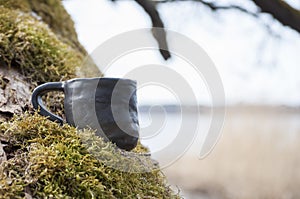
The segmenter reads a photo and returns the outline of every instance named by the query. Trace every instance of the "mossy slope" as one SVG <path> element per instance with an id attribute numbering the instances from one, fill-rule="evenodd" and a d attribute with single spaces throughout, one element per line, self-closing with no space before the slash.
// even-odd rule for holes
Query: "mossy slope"
<path id="1" fill-rule="evenodd" d="M 132 171 L 147 166 L 146 170 L 152 166 L 154 166 L 149 156 L 142 159 L 137 156 L 133 159 L 129 159 L 116 149 L 113 144 L 104 142 L 91 131 L 86 130 L 78 134 L 75 128 L 65 125 L 62 127 L 57 124 L 37 115 L 26 115 L 21 118 L 16 118 L 12 121 L 8 123 L 2 123 L 0 126 L 0 138 L 8 143 L 4 150 L 9 151 L 8 156 L 9 159 L 0 166 L 0 197 L 5 198 L 13 198 L 29 196 L 40 198 L 50 197 L 57 198 L 67 197 L 78 198 L 179 198 L 170 189 L 166 184 L 165 179 L 161 172 L 157 169 L 149 172 L 136 173 L 124 172 L 106 165 L 105 160 L 111 163 L 122 164 L 128 165 Z M 102 157 L 100 161 L 96 156 Z"/>

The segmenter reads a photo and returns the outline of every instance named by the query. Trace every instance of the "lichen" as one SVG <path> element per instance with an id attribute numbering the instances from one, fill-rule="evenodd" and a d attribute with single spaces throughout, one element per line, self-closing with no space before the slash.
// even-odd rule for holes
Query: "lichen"
<path id="1" fill-rule="evenodd" d="M 8 160 L 4 162 L 0 165 L 0 198 L 21 198 L 30 196 L 36 198 L 65 198 L 69 197 L 74 198 L 180 198 L 167 186 L 165 178 L 159 169 L 148 170 L 147 172 L 129 172 L 120 170 L 110 166 L 114 163 L 118 165 L 123 164 L 129 165 L 131 169 L 135 169 L 155 167 L 151 157 L 147 156 L 131 155 L 131 159 L 120 150 L 118 150 L 111 142 L 104 142 L 101 138 L 96 136 L 91 130 L 86 130 L 79 132 L 74 128 L 67 125 L 61 126 L 43 117 L 36 114 L 32 115 L 26 114 L 21 117 L 16 117 L 10 122 L 0 124 L 0 138 L 8 143 L 4 149 L 8 155 Z"/>

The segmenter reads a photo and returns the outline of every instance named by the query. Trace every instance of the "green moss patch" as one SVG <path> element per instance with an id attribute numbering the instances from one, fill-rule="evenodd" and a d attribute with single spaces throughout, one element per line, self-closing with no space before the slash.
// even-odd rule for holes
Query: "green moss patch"
<path id="1" fill-rule="evenodd" d="M 7 8 L 15 10 L 19 10 L 25 13 L 31 14 L 39 19 L 48 25 L 55 34 L 63 41 L 79 51 L 84 54 L 86 53 L 84 49 L 78 41 L 76 32 L 74 28 L 74 24 L 70 16 L 65 9 L 62 4 L 62 0 L 0 0 L 0 4 Z"/>
<path id="2" fill-rule="evenodd" d="M 30 12 L 31 10 L 30 5 L 28 0 L 0 0 L 0 5 L 1 5 L 7 8 L 12 9 L 18 9 L 24 12 Z"/>
<path id="3" fill-rule="evenodd" d="M 80 66 L 83 56 L 65 43 L 61 42 L 48 26 L 37 20 L 30 15 L 19 11 L 15 11 L 2 7 L 0 9 L 0 54 L 2 59 L 8 67 L 13 66 L 19 67 L 25 75 L 33 81 L 41 82 L 54 81 L 58 81 L 75 77 L 76 67 Z"/>
<path id="4" fill-rule="evenodd" d="M 29 196 L 36 198 L 65 198 L 69 197 L 74 198 L 178 198 L 166 184 L 165 179 L 161 172 L 157 169 L 155 164 L 149 156 L 142 156 L 135 153 L 125 153 L 115 148 L 113 144 L 104 141 L 89 130 L 85 130 L 79 133 L 74 128 L 67 125 L 61 126 L 42 117 L 36 114 L 34 115 L 25 114 L 24 116 L 15 118 L 10 122 L 0 124 L 0 139 L 7 144 L 4 148 L 7 154 L 8 160 L 3 162 L 0 166 L 0 197 L 5 198 L 15 198 Z M 133 171 L 144 169 L 149 172 L 127 172 L 116 169 L 115 165 L 121 165 L 126 166 Z M 141 152 L 145 150 L 141 146 L 136 152 Z"/>

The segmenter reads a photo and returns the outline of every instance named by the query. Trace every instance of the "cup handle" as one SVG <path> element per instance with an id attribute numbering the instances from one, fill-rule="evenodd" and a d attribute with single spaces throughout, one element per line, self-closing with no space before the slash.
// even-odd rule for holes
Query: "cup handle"
<path id="1" fill-rule="evenodd" d="M 35 88 L 32 95 L 31 101 L 33 105 L 34 109 L 38 110 L 39 108 L 39 114 L 49 117 L 50 120 L 53 121 L 59 122 L 61 125 L 64 122 L 62 118 L 52 113 L 48 110 L 47 109 L 43 103 L 42 98 L 43 95 L 51 91 L 60 91 L 64 92 L 64 83 L 60 82 L 50 82 L 41 85 Z"/>

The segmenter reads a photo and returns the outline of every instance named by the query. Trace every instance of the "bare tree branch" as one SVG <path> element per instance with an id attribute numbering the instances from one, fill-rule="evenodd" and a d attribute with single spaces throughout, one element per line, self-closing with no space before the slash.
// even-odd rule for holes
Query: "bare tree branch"
<path id="1" fill-rule="evenodd" d="M 287 3 L 282 0 L 249 0 L 256 4 L 260 10 L 257 12 L 253 12 L 247 9 L 237 5 L 221 5 L 214 2 L 210 2 L 203 0 L 158 0 L 154 1 L 148 0 L 135 0 L 146 12 L 150 17 L 152 22 L 153 30 L 152 32 L 159 45 L 160 51 L 163 57 L 167 60 L 170 56 L 166 40 L 166 34 L 164 30 L 164 25 L 156 9 L 155 4 L 161 3 L 178 2 L 184 2 L 191 1 L 200 3 L 208 7 L 213 11 L 224 10 L 236 10 L 245 13 L 259 19 L 259 12 L 270 13 L 273 17 L 275 19 L 283 25 L 287 26 L 291 28 L 300 33 L 300 11 L 294 8 Z M 279 35 L 273 32 L 272 28 L 268 24 L 264 24 L 268 32 L 279 39 Z M 154 27 L 159 27 L 159 29 L 155 29 Z"/>
<path id="2" fill-rule="evenodd" d="M 256 4 L 260 10 L 260 12 L 268 13 L 272 15 L 274 19 L 275 19 L 283 25 L 288 26 L 293 29 L 299 33 L 300 33 L 300 11 L 294 8 L 287 3 L 282 0 L 249 0 Z M 189 1 L 198 2 L 208 7 L 212 10 L 214 11 L 221 10 L 237 10 L 255 17 L 259 17 L 259 13 L 253 12 L 242 7 L 235 5 L 219 5 L 214 2 L 209 2 L 202 0 L 158 0 L 157 3 L 178 2 L 185 2 Z"/>
<path id="3" fill-rule="evenodd" d="M 154 3 L 150 1 L 146 0 L 135 0 L 146 12 L 150 17 L 152 22 L 152 33 L 154 37 L 157 41 L 159 45 L 159 48 L 160 52 L 164 58 L 166 60 L 171 57 L 170 53 L 169 52 L 167 43 L 166 38 L 166 33 L 164 29 L 164 25 L 159 15 L 158 11 L 157 11 Z"/>
<path id="4" fill-rule="evenodd" d="M 300 33 L 300 11 L 294 8 L 285 2 L 281 0 L 275 0 L 269 1 L 271 0 L 252 0 L 261 10 L 261 12 L 269 13 L 270 14 L 282 24 L 288 26 L 293 29 L 299 33 Z"/>
<path id="5" fill-rule="evenodd" d="M 221 5 L 217 4 L 214 2 L 207 2 L 203 0 L 159 0 L 155 2 L 158 3 L 163 3 L 182 2 L 195 2 L 200 3 L 209 8 L 213 11 L 230 10 L 235 10 L 246 14 L 251 16 L 255 18 L 259 18 L 259 16 L 260 16 L 258 12 L 253 12 L 242 7 L 237 5 Z M 271 35 L 277 38 L 281 38 L 281 36 L 277 33 L 273 31 L 270 25 L 264 22 L 262 22 L 264 27 L 265 27 L 267 32 Z"/>
<path id="6" fill-rule="evenodd" d="M 161 54 L 165 60 L 169 59 L 171 57 L 168 46 L 166 38 L 166 33 L 164 29 L 164 25 L 156 8 L 156 4 L 153 1 L 149 0 L 133 0 L 136 2 L 142 7 L 149 16 L 151 20 L 152 24 L 152 33 L 154 37 L 157 41 L 159 46 L 159 50 Z M 117 1 L 115 0 L 110 0 L 113 1 Z"/>

